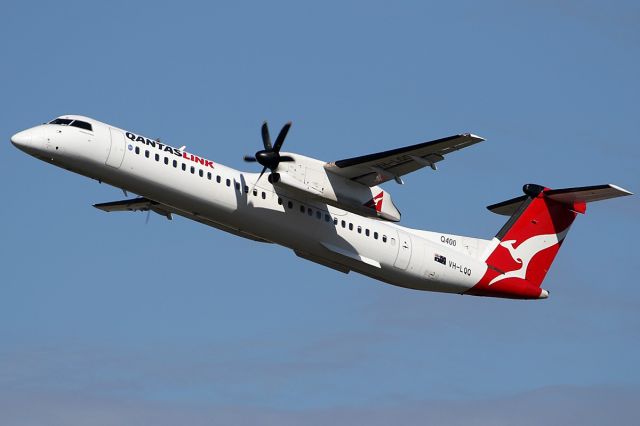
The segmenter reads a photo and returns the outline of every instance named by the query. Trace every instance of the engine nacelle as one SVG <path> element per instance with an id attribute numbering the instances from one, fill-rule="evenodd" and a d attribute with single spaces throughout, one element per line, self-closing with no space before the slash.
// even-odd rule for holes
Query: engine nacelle
<path id="1" fill-rule="evenodd" d="M 377 186 L 369 187 L 334 174 L 325 172 L 325 169 L 306 168 L 304 175 L 300 173 L 271 173 L 268 178 L 270 183 L 277 187 L 296 192 L 301 193 L 306 197 L 315 199 L 345 210 L 365 216 L 374 217 L 396 222 L 400 220 L 401 214 L 395 206 L 389 193 Z"/>

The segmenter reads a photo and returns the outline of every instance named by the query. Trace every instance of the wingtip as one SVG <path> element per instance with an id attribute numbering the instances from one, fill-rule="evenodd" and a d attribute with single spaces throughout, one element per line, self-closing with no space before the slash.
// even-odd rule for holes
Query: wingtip
<path id="1" fill-rule="evenodd" d="M 609 184 L 609 186 L 615 189 L 620 192 L 621 192 L 620 196 L 626 196 L 633 195 L 635 194 L 617 185 L 613 184 Z"/>
<path id="2" fill-rule="evenodd" d="M 458 135 L 458 137 L 465 137 L 477 140 L 478 142 L 485 141 L 486 139 L 478 135 L 468 132 L 467 133 L 463 133 Z"/>

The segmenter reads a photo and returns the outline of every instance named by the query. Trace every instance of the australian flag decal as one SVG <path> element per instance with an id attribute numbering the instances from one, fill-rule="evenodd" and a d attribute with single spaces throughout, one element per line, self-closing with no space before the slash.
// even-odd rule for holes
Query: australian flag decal
<path id="1" fill-rule="evenodd" d="M 434 256 L 434 257 L 435 262 L 442 263 L 440 264 L 446 265 L 446 257 L 438 254 L 436 253 Z"/>

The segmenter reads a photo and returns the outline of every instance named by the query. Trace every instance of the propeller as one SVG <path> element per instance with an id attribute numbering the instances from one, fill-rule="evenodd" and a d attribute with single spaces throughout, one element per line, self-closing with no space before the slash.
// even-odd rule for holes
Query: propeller
<path id="1" fill-rule="evenodd" d="M 259 180 L 268 168 L 273 173 L 277 168 L 280 162 L 291 162 L 295 160 L 291 157 L 286 155 L 281 155 L 279 153 L 287 134 L 292 124 L 291 122 L 286 123 L 282 128 L 276 139 L 275 143 L 272 145 L 267 122 L 265 121 L 262 125 L 261 132 L 264 149 L 259 151 L 254 156 L 244 155 L 244 162 L 256 162 L 263 166 L 263 168 L 256 182 Z"/>

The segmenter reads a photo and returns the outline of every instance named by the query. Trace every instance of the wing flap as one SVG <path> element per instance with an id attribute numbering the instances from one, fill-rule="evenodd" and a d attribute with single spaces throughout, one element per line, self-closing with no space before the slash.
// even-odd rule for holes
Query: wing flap
<path id="1" fill-rule="evenodd" d="M 378 268 L 382 268 L 379 262 L 369 258 L 361 255 L 354 251 L 350 250 L 325 242 L 321 242 L 321 245 L 330 251 L 340 255 L 358 261 L 362 262 L 369 265 Z"/>
<path id="2" fill-rule="evenodd" d="M 94 207 L 106 212 L 129 211 L 153 211 L 158 214 L 165 217 L 170 220 L 172 220 L 172 212 L 160 203 L 154 201 L 143 197 L 139 197 L 134 199 L 128 199 L 110 202 L 94 204 Z"/>
<path id="3" fill-rule="evenodd" d="M 299 257 L 313 262 L 318 264 L 338 271 L 347 274 L 350 272 L 350 269 L 344 265 L 338 263 L 321 257 L 304 252 L 296 250 L 294 250 L 295 254 Z"/>

